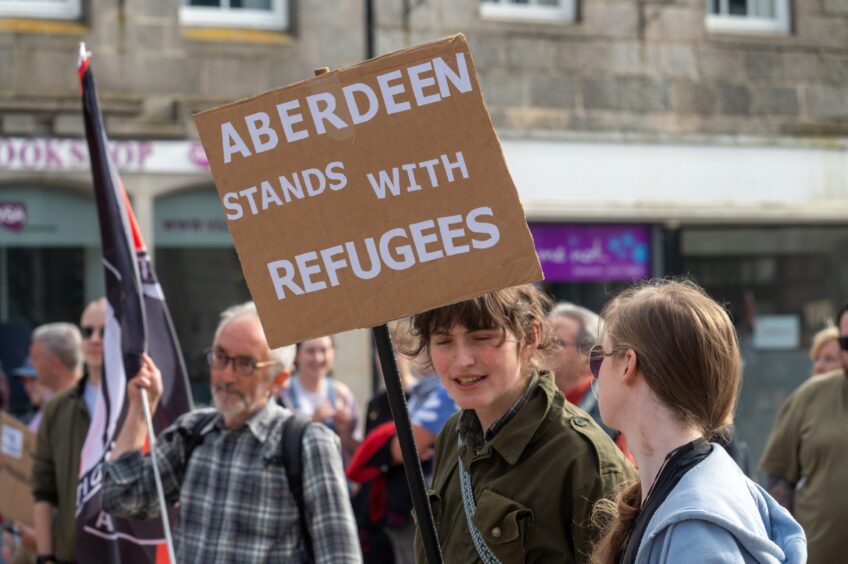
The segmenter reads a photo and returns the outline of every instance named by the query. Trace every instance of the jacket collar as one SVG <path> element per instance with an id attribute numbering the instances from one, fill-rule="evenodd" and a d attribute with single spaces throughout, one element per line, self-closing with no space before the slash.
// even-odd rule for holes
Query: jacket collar
<path id="1" fill-rule="evenodd" d="M 284 411 L 274 400 L 269 398 L 264 407 L 250 417 L 244 424 L 257 439 L 260 443 L 264 443 L 267 439 L 273 426 L 274 422 L 279 416 L 281 411 Z M 219 424 L 223 426 L 223 418 L 219 417 Z"/>
<path id="2" fill-rule="evenodd" d="M 499 453 L 508 464 L 514 465 L 528 445 L 532 442 L 534 436 L 545 420 L 556 399 L 556 389 L 552 373 L 547 371 L 540 371 L 538 375 L 536 385 L 521 407 L 485 445 L 481 454 L 485 456 L 490 447 Z M 464 448 L 472 449 L 466 444 Z M 562 407 L 562 399 L 559 406 Z"/>

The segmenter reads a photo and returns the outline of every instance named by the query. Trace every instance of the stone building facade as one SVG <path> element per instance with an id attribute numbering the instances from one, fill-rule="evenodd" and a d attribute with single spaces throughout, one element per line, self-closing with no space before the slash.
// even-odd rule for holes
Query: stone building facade
<path id="1" fill-rule="evenodd" d="M 457 32 L 467 35 L 482 89 L 544 261 L 566 260 L 574 250 L 609 255 L 614 244 L 640 248 L 641 274 L 620 276 L 600 263 L 584 278 L 550 276 L 545 286 L 556 296 L 599 308 L 610 291 L 631 279 L 652 275 L 689 274 L 730 305 L 746 352 L 746 382 L 739 422 L 757 452 L 780 401 L 809 371 L 805 350 L 812 334 L 837 308 L 848 284 L 848 141 L 848 1 L 834 0 L 372 0 L 376 55 Z M 317 66 L 345 67 L 366 57 L 366 1 L 226 0 L 0 0 L 0 214 L 24 210 L 25 222 L 0 226 L 0 336 L 5 338 L 0 357 L 8 364 L 18 361 L 31 325 L 58 318 L 73 319 L 84 301 L 102 291 L 90 178 L 78 144 L 83 132 L 75 64 L 80 40 L 94 53 L 92 63 L 110 138 L 144 235 L 155 257 L 193 373 L 202 388 L 202 355 L 221 307 L 248 297 L 191 119 L 195 112 L 310 77 Z M 371 359 L 367 332 L 341 337 L 339 377 L 350 381 L 363 400 L 370 394 Z M 540 248 L 545 232 L 553 242 L 551 248 Z"/>

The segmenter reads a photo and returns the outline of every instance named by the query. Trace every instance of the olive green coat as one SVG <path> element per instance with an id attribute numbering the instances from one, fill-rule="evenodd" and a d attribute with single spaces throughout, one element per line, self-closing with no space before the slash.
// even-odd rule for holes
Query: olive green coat
<path id="1" fill-rule="evenodd" d="M 75 535 L 76 529 L 75 512 L 81 452 L 89 426 L 90 419 L 83 395 L 86 381 L 86 377 L 72 387 L 59 393 L 48 401 L 43 408 L 43 415 L 37 435 L 31 481 L 34 500 L 48 502 L 57 508 L 53 525 L 53 553 L 58 560 L 75 561 Z"/>
<path id="2" fill-rule="evenodd" d="M 623 482 L 635 478 L 635 471 L 602 429 L 583 411 L 567 402 L 555 386 L 550 373 L 542 371 L 536 388 L 521 408 L 477 454 L 466 442 L 461 448 L 457 443 L 457 425 L 460 413 L 454 415 L 439 434 L 436 444 L 433 486 L 429 493 L 438 535 L 446 563 L 468 564 L 481 561 L 471 538 L 463 505 L 458 474 L 457 456 L 461 456 L 470 475 L 477 507 L 473 520 L 490 550 L 503 564 L 520 562 L 557 563 L 586 562 L 599 533 L 591 524 L 592 507 L 600 497 L 614 498 Z M 416 535 L 415 545 L 417 562 L 426 562 L 420 535 Z"/>

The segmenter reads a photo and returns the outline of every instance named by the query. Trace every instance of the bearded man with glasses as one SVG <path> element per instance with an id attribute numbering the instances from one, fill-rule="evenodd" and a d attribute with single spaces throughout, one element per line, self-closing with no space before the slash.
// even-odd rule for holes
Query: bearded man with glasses
<path id="1" fill-rule="evenodd" d="M 791 395 L 780 409 L 760 463 L 761 470 L 769 476 L 768 491 L 783 505 L 790 510 L 806 532 L 808 543 L 808 560 L 809 564 L 844 562 L 848 549 L 848 538 L 845 534 L 845 525 L 848 515 L 848 409 L 848 303 L 837 314 L 842 368 L 807 381 Z"/>
<path id="2" fill-rule="evenodd" d="M 170 505 L 179 502 L 179 524 L 173 528 L 177 562 L 301 562 L 334 563 L 362 562 L 342 465 L 339 438 L 321 424 L 306 424 L 300 441 L 302 488 L 291 486 L 287 461 L 279 462 L 293 414 L 272 400 L 290 373 L 295 353 L 294 345 L 270 350 L 253 302 L 226 309 L 216 331 L 212 348 L 207 351 L 214 408 L 200 409 L 182 416 L 160 435 L 156 445 L 165 498 Z M 161 374 L 147 357 L 141 372 L 128 383 L 128 413 L 105 469 L 102 496 L 103 509 L 118 517 L 145 519 L 159 514 L 159 505 L 150 457 L 141 453 L 147 435 L 139 391 L 145 388 L 153 411 L 162 393 Z"/>

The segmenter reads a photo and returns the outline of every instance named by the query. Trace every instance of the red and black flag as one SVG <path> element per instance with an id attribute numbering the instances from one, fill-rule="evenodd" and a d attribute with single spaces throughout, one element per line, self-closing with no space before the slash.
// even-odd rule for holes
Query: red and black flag
<path id="1" fill-rule="evenodd" d="M 144 351 L 150 355 L 162 373 L 164 391 L 154 418 L 154 428 L 159 432 L 192 407 L 192 399 L 184 362 L 163 294 L 149 259 L 122 182 L 111 159 L 90 64 L 90 55 L 82 44 L 78 66 L 83 105 L 83 111 L 101 234 L 106 293 L 108 303 L 103 348 L 104 353 L 102 392 L 98 398 L 81 456 L 76 515 L 77 528 L 76 547 L 78 561 L 108 563 L 164 563 L 168 560 L 161 520 L 131 521 L 113 518 L 101 510 L 102 464 L 118 433 L 125 414 L 127 381 L 138 372 Z"/>

